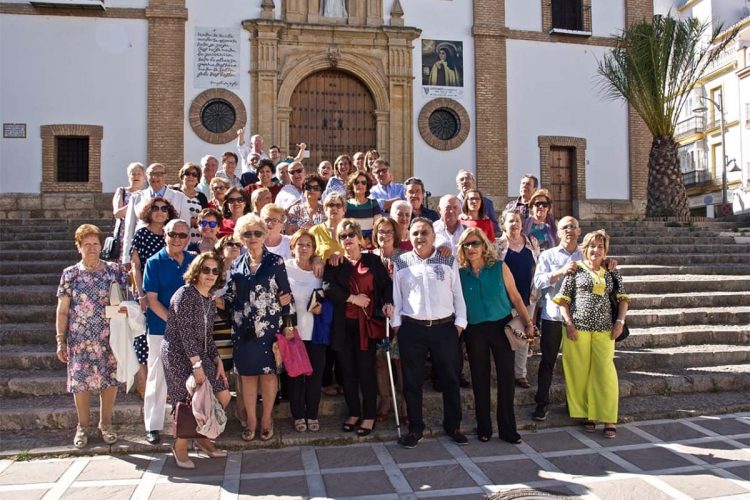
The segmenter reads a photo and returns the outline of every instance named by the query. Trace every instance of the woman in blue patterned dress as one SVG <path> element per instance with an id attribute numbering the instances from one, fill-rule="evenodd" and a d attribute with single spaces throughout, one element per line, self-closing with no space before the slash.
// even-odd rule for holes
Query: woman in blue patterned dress
<path id="1" fill-rule="evenodd" d="M 256 404 L 259 387 L 263 401 L 260 440 L 267 441 L 274 437 L 272 414 L 277 391 L 277 368 L 273 352 L 276 333 L 294 329 L 294 320 L 289 305 L 292 299 L 291 291 L 283 258 L 268 251 L 264 245 L 268 228 L 261 218 L 251 213 L 238 218 L 235 227 L 235 240 L 243 243 L 248 251 L 236 259 L 230 272 L 228 292 L 225 297 L 232 310 L 234 352 L 233 357 L 236 369 L 242 378 L 242 393 L 247 413 L 247 427 L 241 437 L 247 441 L 254 439 L 257 426 Z"/>
<path id="2" fill-rule="evenodd" d="M 67 390 L 73 394 L 79 421 L 73 443 L 76 448 L 83 448 L 87 445 L 90 420 L 90 396 L 92 391 L 100 391 L 100 412 L 99 431 L 105 443 L 112 444 L 117 441 L 117 436 L 113 431 L 111 425 L 113 410 L 119 383 L 116 377 L 117 362 L 110 346 L 110 329 L 109 320 L 105 315 L 105 307 L 110 303 L 110 286 L 114 281 L 123 288 L 127 282 L 127 275 L 118 264 L 101 261 L 99 257 L 105 235 L 94 225 L 84 224 L 75 231 L 75 244 L 82 257 L 81 261 L 63 271 L 57 293 L 58 299 L 56 322 L 57 358 L 68 366 Z"/>

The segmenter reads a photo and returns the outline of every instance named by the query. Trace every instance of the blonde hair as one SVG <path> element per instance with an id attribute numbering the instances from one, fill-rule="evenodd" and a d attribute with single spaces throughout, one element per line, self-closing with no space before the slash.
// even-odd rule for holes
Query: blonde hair
<path id="1" fill-rule="evenodd" d="M 243 215 L 236 220 L 233 236 L 235 241 L 239 242 L 243 242 L 242 233 L 244 233 L 247 228 L 255 226 L 265 234 L 266 236 L 268 232 L 267 226 L 259 216 L 252 212 Z"/>
<path id="2" fill-rule="evenodd" d="M 546 189 L 537 189 L 530 197 L 528 203 L 529 208 L 533 205 L 537 198 L 543 197 L 546 198 L 550 206 L 552 206 L 552 199 L 548 190 Z"/>
<path id="3" fill-rule="evenodd" d="M 482 255 L 485 267 L 493 266 L 498 261 L 498 257 L 493 246 L 482 229 L 475 227 L 469 227 L 464 231 L 459 240 L 456 258 L 457 258 L 460 267 L 469 267 L 470 264 L 464 252 L 463 244 L 469 236 L 473 235 L 478 237 L 482 243 L 483 246 Z"/>
<path id="4" fill-rule="evenodd" d="M 269 203 L 264 205 L 260 213 L 261 219 L 273 214 L 281 217 L 282 224 L 286 219 L 286 214 L 283 208 L 278 205 L 274 203 Z"/>
<path id="5" fill-rule="evenodd" d="M 218 185 L 221 184 L 225 186 L 228 189 L 230 185 L 228 181 L 220 177 L 213 177 L 210 182 L 209 185 L 211 189 L 212 189 Z"/>
<path id="6" fill-rule="evenodd" d="M 610 238 L 604 229 L 601 229 L 587 233 L 584 237 L 581 246 L 581 251 L 585 258 L 588 248 L 593 244 L 600 241 L 603 242 L 605 250 L 605 258 L 609 251 L 609 246 Z"/>

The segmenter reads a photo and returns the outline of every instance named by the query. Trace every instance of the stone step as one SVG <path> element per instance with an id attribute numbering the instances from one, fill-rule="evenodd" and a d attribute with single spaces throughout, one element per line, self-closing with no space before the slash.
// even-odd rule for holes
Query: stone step
<path id="1" fill-rule="evenodd" d="M 45 323 L 48 325 L 54 325 L 56 314 L 56 310 L 54 305 L 25 305 L 21 306 L 13 305 L 4 305 L 0 304 L 0 324 L 9 323 Z"/>
<path id="2" fill-rule="evenodd" d="M 712 237 L 717 237 L 728 231 L 732 232 L 732 228 L 686 228 L 664 227 L 660 228 L 652 227 L 640 228 L 618 227 L 604 229 L 611 238 L 615 239 L 637 237 L 654 237 L 656 238 L 664 236 L 689 236 Z M 601 227 L 594 227 L 587 229 L 582 227 L 582 236 L 590 232 L 601 229 Z"/>
<path id="3" fill-rule="evenodd" d="M 750 253 L 729 253 L 707 254 L 687 254 L 663 253 L 645 254 L 632 254 L 626 255 L 610 254 L 622 265 L 664 265 L 675 266 L 696 265 L 737 264 L 750 264 Z"/>
<path id="4" fill-rule="evenodd" d="M 112 218 L 92 218 L 32 218 L 6 219 L 0 220 L 0 229 L 15 228 L 29 226 L 35 227 L 41 225 L 46 225 L 50 226 L 59 225 L 66 225 L 75 228 L 82 224 L 88 223 L 97 225 L 111 223 Z"/>
<path id="5" fill-rule="evenodd" d="M 0 304 L 7 305 L 55 305 L 57 301 L 56 293 L 57 289 L 57 285 L 24 285 L 20 286 L 8 286 L 0 289 Z"/>
<path id="6" fill-rule="evenodd" d="M 57 287 L 60 281 L 61 273 L 44 273 L 34 274 L 26 273 L 24 274 L 0 274 L 0 287 L 20 286 L 29 285 L 47 285 Z"/>
<path id="7" fill-rule="evenodd" d="M 53 323 L 6 323 L 4 322 L 0 324 L 0 346 L 17 345 L 29 345 L 40 344 L 55 347 L 55 327 Z"/>
<path id="8" fill-rule="evenodd" d="M 631 301 L 630 306 L 633 310 L 654 309 L 670 309 L 696 307 L 719 307 L 742 306 L 750 306 L 750 292 L 698 292 L 694 293 L 673 293 L 651 294 L 630 294 Z"/>
<path id="9" fill-rule="evenodd" d="M 27 239 L 21 240 L 14 240 L 0 241 L 0 250 L 61 250 L 70 248 L 72 240 L 70 238 L 62 239 L 37 239 L 31 236 Z"/>
<path id="10" fill-rule="evenodd" d="M 632 245 L 685 245 L 708 244 L 718 245 L 723 244 L 732 245 L 736 243 L 734 237 L 729 235 L 717 236 L 711 234 L 705 235 L 706 234 L 694 233 L 696 234 L 684 235 L 652 236 L 630 236 L 618 237 L 613 243 Z"/>
<path id="11" fill-rule="evenodd" d="M 649 276 L 624 276 L 625 291 L 630 294 L 649 293 L 647 294 L 664 293 L 718 292 L 737 292 L 750 290 L 750 276 L 734 275 L 712 275 L 684 274 L 665 279 L 664 276 L 655 275 Z"/>
<path id="12" fill-rule="evenodd" d="M 74 242 L 74 229 L 70 230 L 56 230 L 44 232 L 36 232 L 32 233 L 28 232 L 14 232 L 0 231 L 0 240 L 4 242 L 25 241 L 52 241 L 57 242 L 61 245 L 69 245 Z M 105 234 L 109 234 L 107 231 Z"/>
<path id="13" fill-rule="evenodd" d="M 730 324 L 750 324 L 750 307 L 740 306 L 738 307 L 704 307 L 686 308 L 682 310 L 666 309 L 633 310 L 628 312 L 628 325 L 632 328 L 637 328 L 680 325 L 707 325 Z"/>
<path id="14" fill-rule="evenodd" d="M 64 249 L 48 250 L 0 250 L 0 261 L 7 263 L 16 261 L 35 262 L 40 260 L 53 261 L 63 261 L 73 263 L 80 260 L 80 256 L 71 242 L 70 246 Z"/>
<path id="15" fill-rule="evenodd" d="M 750 325 L 744 324 L 740 325 L 685 325 L 649 328 L 632 328 L 630 336 L 622 342 L 617 344 L 617 348 L 621 350 L 632 348 L 642 348 L 673 347 L 683 345 L 718 344 L 750 345 Z"/>
<path id="16" fill-rule="evenodd" d="M 720 254 L 730 254 L 745 253 L 750 255 L 750 245 L 742 244 L 708 244 L 678 245 L 670 244 L 638 245 L 632 244 L 626 239 L 613 240 L 610 248 L 609 253 L 616 255 L 641 254 L 662 254 L 667 253 L 690 254 L 707 254 L 711 255 Z"/>
<path id="17" fill-rule="evenodd" d="M 744 276 L 750 275 L 750 264 L 714 264 L 692 265 L 656 265 L 640 264 L 622 265 L 618 263 L 618 269 L 623 276 L 653 276 L 663 280 L 662 276 L 669 276 L 689 274 L 696 275 L 721 275 Z"/>
<path id="18" fill-rule="evenodd" d="M 679 368 L 714 367 L 720 365 L 738 364 L 750 362 L 750 347 L 738 345 L 706 344 L 702 345 L 689 345 L 673 347 L 617 349 L 615 363 L 619 371 L 650 371 L 662 369 Z"/>
<path id="19" fill-rule="evenodd" d="M 626 221 L 612 220 L 608 221 L 590 220 L 578 221 L 582 229 L 594 230 L 601 228 L 607 229 L 616 228 L 625 228 L 637 230 L 642 229 L 678 229 L 687 230 L 692 228 L 697 229 L 729 229 L 739 227 L 736 222 L 713 221 L 699 221 L 681 222 L 677 223 L 664 221 Z"/>
<path id="20" fill-rule="evenodd" d="M 64 269 L 77 262 L 80 259 L 56 260 L 20 261 L 0 261 L 0 275 L 35 275 L 36 273 L 45 274 L 58 274 L 58 279 Z"/>
<path id="21" fill-rule="evenodd" d="M 57 357 L 55 351 L 57 345 L 28 345 L 22 344 L 20 345 L 4 345 L 0 357 L 0 370 L 25 370 L 29 373 L 41 370 L 58 370 L 64 366 Z"/>
<path id="22" fill-rule="evenodd" d="M 12 369 L 0 369 L 0 396 L 7 397 L 34 396 L 46 396 L 64 394 L 67 392 L 67 373 L 64 366 L 60 362 L 58 370 L 34 370 Z"/>

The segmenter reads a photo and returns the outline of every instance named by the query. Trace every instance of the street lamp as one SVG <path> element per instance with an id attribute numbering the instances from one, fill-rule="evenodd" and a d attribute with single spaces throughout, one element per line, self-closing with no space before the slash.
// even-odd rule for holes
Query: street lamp
<path id="1" fill-rule="evenodd" d="M 722 148 L 722 204 L 726 204 L 728 201 L 727 188 L 727 160 L 725 134 L 725 126 L 723 106 L 723 93 L 720 93 L 718 103 L 712 99 L 704 96 L 699 96 L 699 100 L 711 102 L 718 110 L 720 114 L 720 128 Z M 709 109 L 705 106 L 701 106 L 693 109 L 693 113 L 702 113 Z"/>

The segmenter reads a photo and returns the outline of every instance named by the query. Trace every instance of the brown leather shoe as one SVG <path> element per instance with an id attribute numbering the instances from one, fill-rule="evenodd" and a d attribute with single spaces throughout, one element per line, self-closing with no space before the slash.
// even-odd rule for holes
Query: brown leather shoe
<path id="1" fill-rule="evenodd" d="M 529 388 L 531 387 L 528 381 L 525 377 L 521 377 L 523 378 L 516 378 L 515 381 L 516 386 L 523 388 Z"/>

